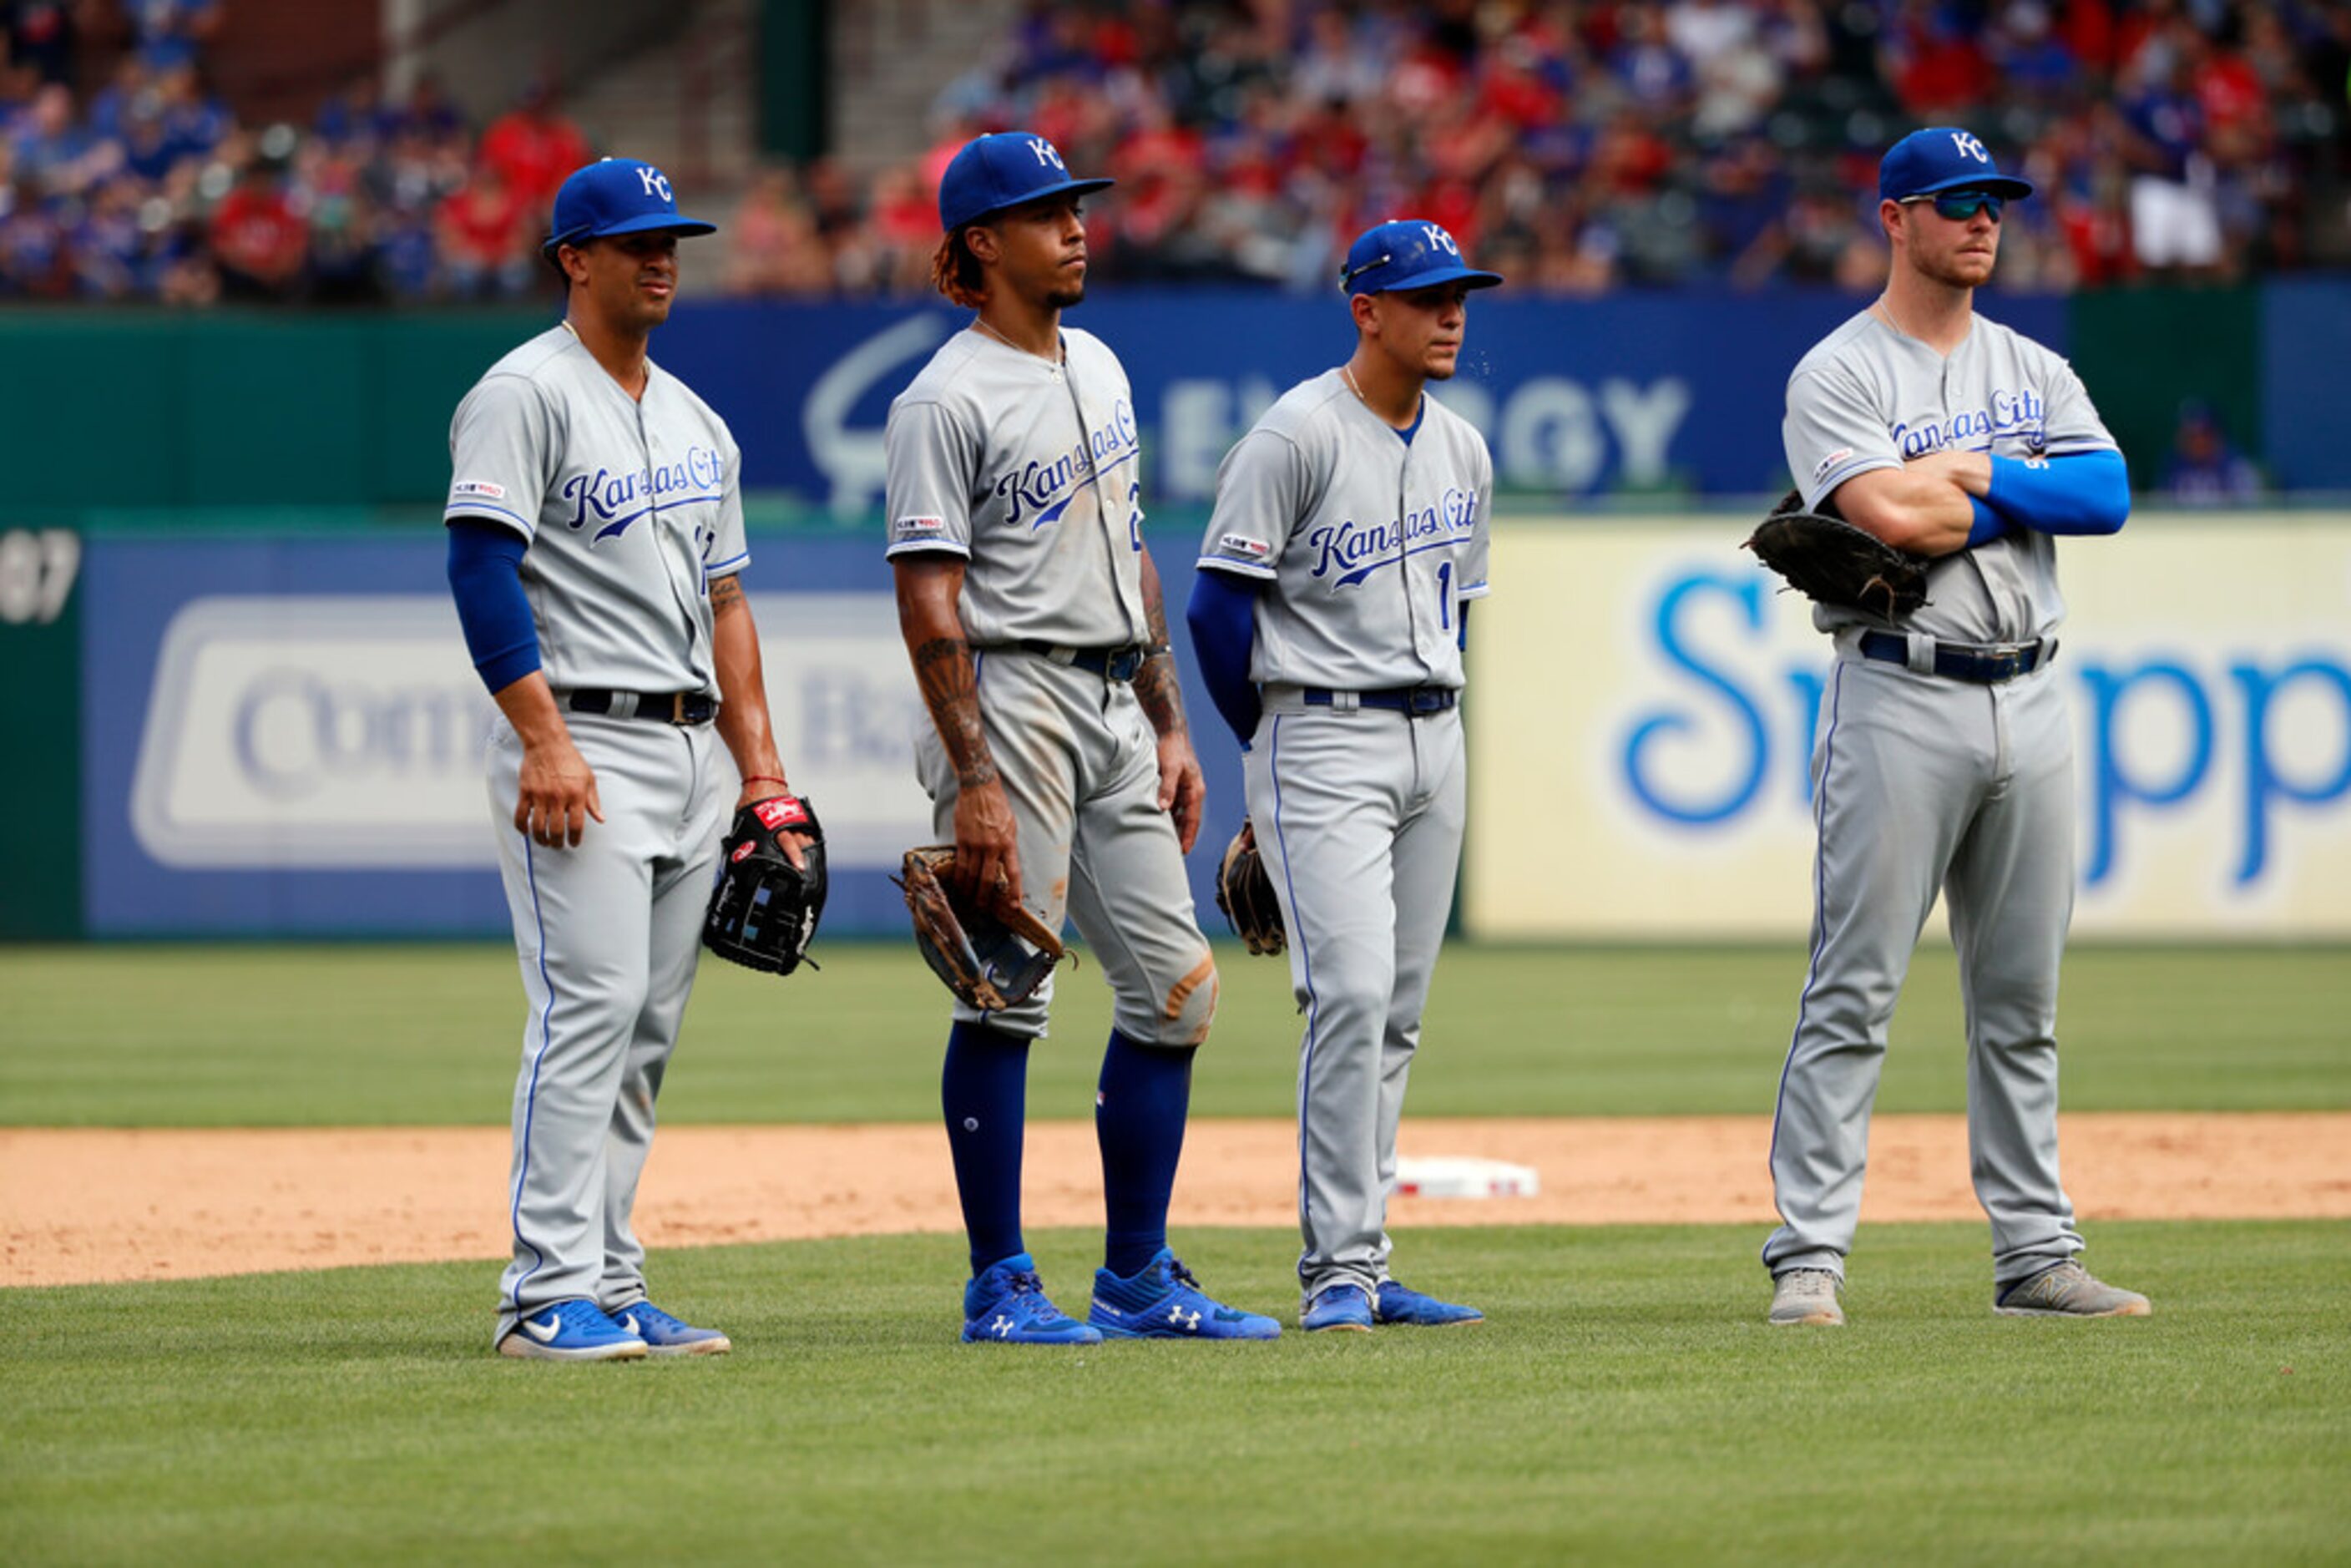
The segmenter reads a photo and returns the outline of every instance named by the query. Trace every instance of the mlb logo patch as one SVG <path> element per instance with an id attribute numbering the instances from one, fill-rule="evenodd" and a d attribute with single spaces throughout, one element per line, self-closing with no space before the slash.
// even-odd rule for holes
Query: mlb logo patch
<path id="1" fill-rule="evenodd" d="M 1837 465 L 1851 458 L 1853 453 L 1851 448 L 1840 448 L 1825 455 L 1816 466 L 1813 475 L 1815 483 L 1823 477 Z"/>
<path id="2" fill-rule="evenodd" d="M 946 533 L 946 524 L 945 517 L 915 516 L 898 518 L 893 526 L 895 533 L 902 538 L 913 537 L 941 536 Z"/>
<path id="3" fill-rule="evenodd" d="M 503 486 L 494 482 L 467 480 L 455 483 L 452 488 L 452 495 L 455 497 L 475 497 L 497 500 L 505 498 L 506 492 Z"/>
<path id="4" fill-rule="evenodd" d="M 1228 534 L 1220 537 L 1219 545 L 1224 551 L 1254 559 L 1262 559 L 1270 555 L 1270 546 L 1267 541 L 1232 534 Z"/>
<path id="5" fill-rule="evenodd" d="M 779 797 L 757 803 L 753 809 L 762 824 L 771 831 L 805 825 L 809 820 L 807 811 L 799 800 L 791 797 Z"/>

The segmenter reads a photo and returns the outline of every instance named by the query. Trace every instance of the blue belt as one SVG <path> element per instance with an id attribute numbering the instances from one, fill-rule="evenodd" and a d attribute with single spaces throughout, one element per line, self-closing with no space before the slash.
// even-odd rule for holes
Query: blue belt
<path id="1" fill-rule="evenodd" d="M 1933 673 L 1940 676 L 1983 685 L 2001 684 L 2028 674 L 2053 659 L 2056 647 L 2054 641 L 2038 640 L 2027 643 L 1988 646 L 1938 641 L 1934 644 Z M 1898 634 L 1868 630 L 1860 637 L 1860 651 L 1866 659 L 1906 665 L 1909 663 L 1907 639 Z"/>
<path id="2" fill-rule="evenodd" d="M 1353 695 L 1356 705 L 1362 707 L 1399 711 L 1416 717 L 1452 710 L 1457 705 L 1459 695 L 1458 689 L 1431 686 L 1422 686 L 1368 691 Z M 1305 688 L 1301 698 L 1307 706 L 1338 706 L 1337 699 L 1343 695 L 1325 689 Z"/>
<path id="3" fill-rule="evenodd" d="M 1099 674 L 1113 682 L 1130 682 L 1148 657 L 1149 650 L 1139 644 L 1106 649 L 1090 649 L 1061 646 L 1037 640 L 1023 640 L 1016 645 L 1022 650 L 1057 663 Z"/>
<path id="4" fill-rule="evenodd" d="M 690 725 L 709 722 L 718 709 L 717 699 L 703 692 L 681 692 L 635 695 L 635 707 L 628 716 L 675 725 Z M 570 690 L 563 695 L 559 705 L 572 712 L 610 716 L 622 695 L 609 689 L 585 688 Z"/>

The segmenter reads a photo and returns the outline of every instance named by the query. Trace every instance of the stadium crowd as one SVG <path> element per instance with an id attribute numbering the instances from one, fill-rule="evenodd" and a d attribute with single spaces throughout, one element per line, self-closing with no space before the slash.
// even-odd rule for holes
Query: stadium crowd
<path id="1" fill-rule="evenodd" d="M 2039 185 L 2043 198 L 2010 207 L 2002 285 L 2064 291 L 2159 276 L 2213 277 L 2344 263 L 2350 244 L 2351 6 L 2325 0 L 1031 0 L 1004 49 L 938 94 L 929 150 L 861 182 L 832 159 L 761 175 L 742 196 L 725 239 L 724 286 L 735 294 L 820 297 L 923 292 L 928 284 L 936 180 L 955 148 L 981 130 L 1030 126 L 1123 183 L 1091 222 L 1099 276 L 1307 287 L 1326 283 L 1347 236 L 1396 211 L 1434 215 L 1516 285 L 1571 295 L 1704 280 L 1876 287 L 1886 264 L 1875 218 L 1874 162 L 1886 142 L 1917 123 L 1966 122 Z M 540 88 L 476 134 L 429 79 L 397 104 L 361 83 L 333 98 L 308 128 L 246 126 L 204 86 L 204 52 L 223 0 L 120 0 L 135 36 L 101 87 L 79 95 L 60 0 L 0 0 L 0 297 L 355 300 L 508 298 L 549 286 L 534 253 L 553 187 L 592 147 Z"/>

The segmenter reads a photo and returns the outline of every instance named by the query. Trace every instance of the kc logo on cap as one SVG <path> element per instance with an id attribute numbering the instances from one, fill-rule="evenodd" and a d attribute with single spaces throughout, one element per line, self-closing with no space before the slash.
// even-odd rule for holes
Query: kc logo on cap
<path id="1" fill-rule="evenodd" d="M 2031 196 L 2033 187 L 2028 181 L 2001 172 L 1986 145 L 1971 132 L 1957 127 L 1931 127 L 1909 133 L 1888 150 L 1880 164 L 1880 199 L 1900 202 L 1960 188 L 2011 199 Z"/>
<path id="2" fill-rule="evenodd" d="M 715 225 L 678 214 L 672 185 L 662 170 L 640 160 L 608 157 L 573 172 L 559 189 L 553 207 L 551 232 L 542 249 L 551 258 L 561 245 L 580 246 L 591 239 L 650 231 L 665 231 L 684 236 L 715 233 Z"/>
<path id="3" fill-rule="evenodd" d="M 1018 205 L 1051 197 L 1081 194 L 1113 184 L 1110 178 L 1078 179 L 1070 176 L 1062 155 L 1050 141 L 1031 131 L 1006 131 L 975 138 L 957 152 L 942 177 L 939 193 L 939 213 L 943 230 L 950 233 Z"/>

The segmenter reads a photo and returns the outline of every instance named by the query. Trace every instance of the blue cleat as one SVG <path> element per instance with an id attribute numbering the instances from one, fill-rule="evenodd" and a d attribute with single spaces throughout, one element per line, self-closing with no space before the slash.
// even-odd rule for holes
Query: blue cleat
<path id="1" fill-rule="evenodd" d="M 1064 1315 L 1044 1293 L 1031 1256 L 1020 1252 L 992 1265 L 967 1284 L 965 1294 L 965 1322 L 961 1336 L 965 1343 L 1051 1344 L 1094 1344 L 1103 1338 L 1094 1328 Z"/>
<path id="2" fill-rule="evenodd" d="M 1484 1322 L 1484 1313 L 1475 1307 L 1441 1301 L 1390 1280 L 1380 1282 L 1376 1299 L 1376 1320 L 1379 1323 L 1420 1326 L 1447 1326 Z"/>
<path id="3" fill-rule="evenodd" d="M 642 1359 L 650 1353 L 646 1340 L 623 1329 L 586 1299 L 573 1299 L 555 1303 L 522 1316 L 498 1343 L 498 1353 L 510 1357 L 567 1361 L 601 1361 Z"/>
<path id="4" fill-rule="evenodd" d="M 1106 1338 L 1159 1338 L 1216 1340 L 1271 1340 L 1280 1337 L 1280 1326 L 1271 1317 L 1238 1311 L 1209 1298 L 1198 1287 L 1196 1278 L 1165 1248 L 1140 1273 L 1124 1280 L 1102 1268 L 1096 1273 L 1088 1322 Z"/>
<path id="5" fill-rule="evenodd" d="M 619 1327 L 643 1339 L 652 1356 L 716 1355 L 731 1352 L 731 1340 L 720 1331 L 692 1326 L 645 1301 L 610 1314 Z"/>
<path id="6" fill-rule="evenodd" d="M 1371 1333 L 1375 1320 L 1371 1297 L 1361 1285 L 1350 1282 L 1327 1285 L 1311 1299 L 1301 1313 L 1301 1327 L 1310 1333 L 1337 1330 Z"/>

